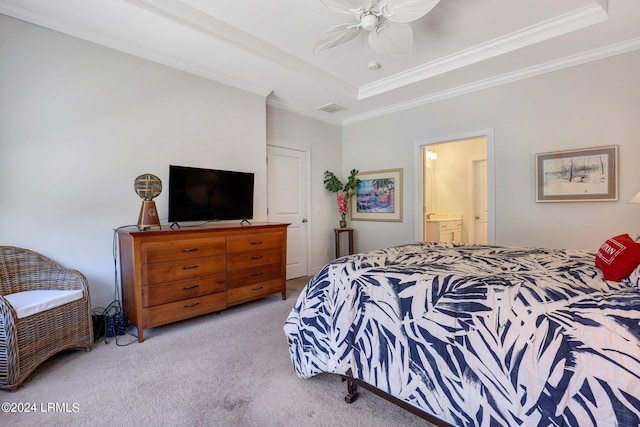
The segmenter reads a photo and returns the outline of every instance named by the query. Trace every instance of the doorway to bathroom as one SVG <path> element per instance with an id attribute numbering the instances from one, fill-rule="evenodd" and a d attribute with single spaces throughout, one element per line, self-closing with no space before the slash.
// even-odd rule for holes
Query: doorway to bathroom
<path id="1" fill-rule="evenodd" d="M 420 144 L 421 172 L 420 187 L 421 197 L 421 222 L 420 227 L 421 239 L 425 241 L 446 241 L 460 243 L 493 244 L 493 234 L 491 204 L 492 194 L 490 184 L 492 173 L 492 165 L 488 154 L 491 150 L 492 139 L 489 133 L 476 136 Z"/>

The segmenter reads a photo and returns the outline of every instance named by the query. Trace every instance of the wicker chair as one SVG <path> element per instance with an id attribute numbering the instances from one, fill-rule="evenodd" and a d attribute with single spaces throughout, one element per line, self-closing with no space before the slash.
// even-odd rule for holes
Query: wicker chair
<path id="1" fill-rule="evenodd" d="M 0 246 L 0 389 L 15 389 L 41 364 L 51 356 L 63 350 L 73 348 L 83 348 L 90 350 L 93 343 L 93 331 L 90 298 L 87 280 L 79 271 L 63 268 L 44 256 L 29 250 L 8 246 Z M 83 290 L 80 299 L 52 308 L 42 310 L 30 315 L 19 317 L 15 308 L 9 303 L 7 296 L 18 292 L 52 290 L 78 290 Z M 32 295 L 32 293 L 19 295 Z"/>

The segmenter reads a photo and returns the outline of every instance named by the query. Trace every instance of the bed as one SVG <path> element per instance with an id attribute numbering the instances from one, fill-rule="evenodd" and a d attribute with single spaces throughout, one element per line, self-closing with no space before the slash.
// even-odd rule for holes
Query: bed
<path id="1" fill-rule="evenodd" d="M 626 281 L 607 281 L 594 263 L 594 251 L 522 248 L 423 242 L 342 257 L 326 265 L 304 288 L 284 325 L 290 356 L 298 377 L 309 378 L 322 373 L 333 373 L 367 384 L 426 415 L 456 426 L 640 426 L 640 290 L 637 270 Z"/>

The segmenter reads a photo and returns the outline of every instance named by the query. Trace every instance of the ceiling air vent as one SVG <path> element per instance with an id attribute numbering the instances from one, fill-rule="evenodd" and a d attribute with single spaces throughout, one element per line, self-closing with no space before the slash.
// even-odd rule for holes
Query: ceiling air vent
<path id="1" fill-rule="evenodd" d="M 319 110 L 322 111 L 329 113 L 335 113 L 346 109 L 347 108 L 334 103 L 330 103 L 316 108 Z"/>

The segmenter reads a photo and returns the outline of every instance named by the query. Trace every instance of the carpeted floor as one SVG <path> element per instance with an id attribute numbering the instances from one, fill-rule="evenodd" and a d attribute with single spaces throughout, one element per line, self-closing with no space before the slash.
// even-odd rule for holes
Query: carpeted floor
<path id="1" fill-rule="evenodd" d="M 288 281 L 288 298 L 283 302 L 279 295 L 228 309 L 218 314 L 212 314 L 145 331 L 145 342 L 139 343 L 130 335 L 118 337 L 118 346 L 113 338 L 96 344 L 91 352 L 73 351 L 60 353 L 38 368 L 16 392 L 0 391 L 0 426 L 48 426 L 52 425 L 103 426 L 135 425 L 139 427 L 150 426 L 431 426 L 431 424 L 364 389 L 357 401 L 350 405 L 344 402 L 347 387 L 337 376 L 322 375 L 306 380 L 299 379 L 293 369 L 282 327 L 306 279 Z"/>

